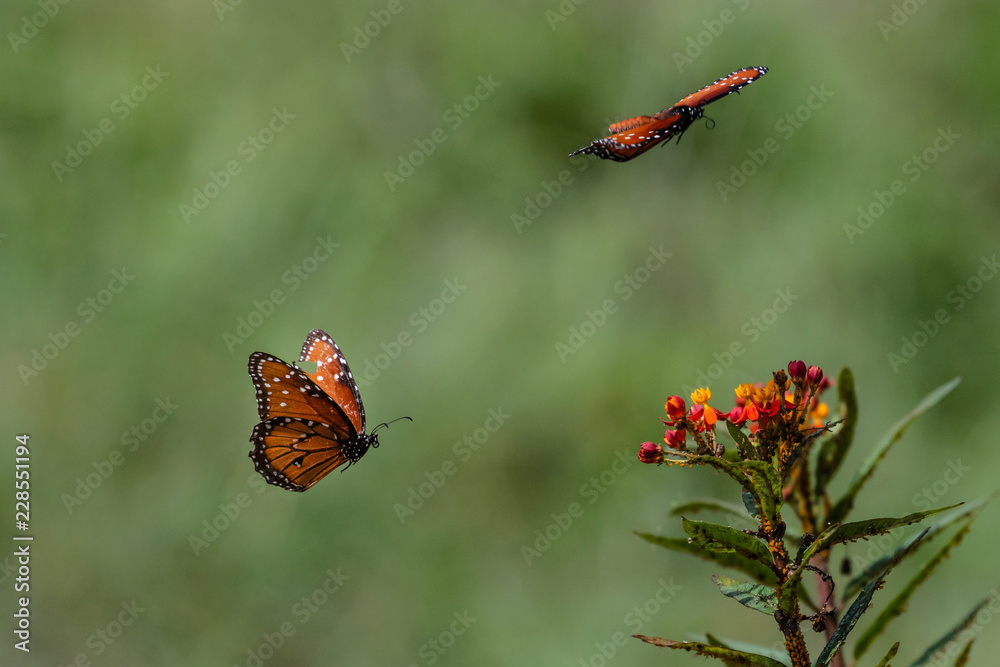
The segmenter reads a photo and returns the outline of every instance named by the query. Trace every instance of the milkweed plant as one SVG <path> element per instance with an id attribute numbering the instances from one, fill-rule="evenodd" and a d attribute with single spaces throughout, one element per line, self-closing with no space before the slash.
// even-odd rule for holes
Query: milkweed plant
<path id="1" fill-rule="evenodd" d="M 832 385 L 820 368 L 795 360 L 765 383 L 743 384 L 736 388 L 735 407 L 726 413 L 710 405 L 711 391 L 702 388 L 692 393 L 690 409 L 679 395 L 667 399 L 664 443 L 642 442 L 638 456 L 640 462 L 668 467 L 709 466 L 728 476 L 742 488 L 742 505 L 713 500 L 698 500 L 675 507 L 671 514 L 679 516 L 687 539 L 639 533 L 646 541 L 673 550 L 690 553 L 736 571 L 738 579 L 715 574 L 712 579 L 722 593 L 753 611 L 772 616 L 782 636 L 784 650 L 751 645 L 710 634 L 687 641 L 633 635 L 651 645 L 688 651 L 733 665 L 756 667 L 845 667 L 849 664 L 889 667 L 900 646 L 897 641 L 879 662 L 859 660 L 894 618 L 902 614 L 912 595 L 969 531 L 972 520 L 991 495 L 970 503 L 930 509 L 895 518 L 871 518 L 848 522 L 858 494 L 893 444 L 919 415 L 931 408 L 958 385 L 959 377 L 928 394 L 916 408 L 893 426 L 856 473 L 846 492 L 834 501 L 829 487 L 852 445 L 858 414 L 852 374 L 845 367 L 836 382 L 840 410 L 835 420 L 821 397 Z M 892 569 L 939 535 L 958 528 L 903 589 L 853 641 L 851 664 L 843 647 Z M 927 649 L 912 665 L 965 665 L 968 660 L 978 616 L 1000 610 L 1000 595 L 985 598 Z M 843 570 L 831 571 L 834 554 L 844 544 L 871 538 L 954 509 L 853 574 L 845 557 Z M 752 519 L 758 528 L 750 530 L 686 518 L 705 511 Z M 805 632 L 825 634 L 826 643 L 814 662 L 810 659 Z"/>

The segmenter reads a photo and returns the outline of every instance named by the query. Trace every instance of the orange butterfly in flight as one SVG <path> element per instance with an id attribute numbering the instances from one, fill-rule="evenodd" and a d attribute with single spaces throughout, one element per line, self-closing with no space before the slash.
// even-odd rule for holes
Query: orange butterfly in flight
<path id="1" fill-rule="evenodd" d="M 255 445 L 249 454 L 257 471 L 269 483 L 293 491 L 305 491 L 340 465 L 356 463 L 370 448 L 379 446 L 375 431 L 386 424 L 379 425 L 369 434 L 365 433 L 365 412 L 357 385 L 341 350 L 328 334 L 315 328 L 304 341 L 299 360 L 317 363 L 317 370 L 313 375 L 264 352 L 255 352 L 249 356 L 248 369 L 255 388 L 260 423 L 254 427 L 250 440 Z"/>
<path id="2" fill-rule="evenodd" d="M 681 136 L 693 122 L 703 116 L 703 106 L 739 90 L 767 73 L 768 68 L 761 66 L 740 69 L 684 98 L 672 106 L 652 116 L 638 116 L 612 124 L 609 128 L 610 136 L 594 141 L 588 146 L 574 152 L 569 155 L 593 154 L 600 158 L 624 162 L 636 157 L 658 144 L 677 136 L 678 143 Z"/>

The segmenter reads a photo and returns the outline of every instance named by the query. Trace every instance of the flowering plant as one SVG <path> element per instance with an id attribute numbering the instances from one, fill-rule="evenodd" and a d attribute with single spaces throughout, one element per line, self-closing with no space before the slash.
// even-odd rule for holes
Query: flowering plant
<path id="1" fill-rule="evenodd" d="M 892 427 L 839 499 L 831 501 L 829 484 L 839 470 L 852 443 L 858 412 L 852 373 L 844 368 L 837 381 L 840 419 L 828 421 L 830 410 L 821 397 L 832 385 L 821 369 L 795 360 L 767 382 L 737 386 L 735 406 L 726 413 L 709 404 L 712 392 L 702 388 L 692 393 L 690 409 L 679 395 L 668 397 L 664 446 L 653 442 L 642 443 L 637 457 L 644 463 L 673 467 L 710 466 L 732 478 L 742 489 L 743 508 L 722 501 L 700 500 L 675 508 L 672 513 L 680 516 L 687 539 L 638 533 L 643 539 L 664 547 L 693 554 L 738 571 L 750 580 L 713 576 L 722 593 L 750 609 L 772 615 L 783 637 L 783 649 L 759 647 L 707 635 L 704 641 L 678 641 L 635 634 L 638 639 L 657 646 L 686 650 L 731 664 L 758 667 L 818 667 L 847 665 L 841 649 L 892 568 L 951 526 L 960 528 L 865 630 L 854 644 L 853 657 L 857 660 L 905 606 L 916 589 L 960 541 L 989 495 L 941 518 L 847 580 L 838 583 L 829 567 L 832 551 L 847 543 L 877 536 L 952 509 L 958 505 L 917 512 L 901 517 L 847 521 L 859 492 L 884 456 L 915 418 L 936 404 L 958 385 L 959 377 L 933 391 L 909 414 Z M 913 666 L 930 664 L 945 652 L 964 666 L 972 644 L 969 630 L 976 616 L 992 599 L 988 597 L 917 659 Z M 756 530 L 739 530 L 729 526 L 687 519 L 684 515 L 708 510 L 746 517 L 746 512 L 757 524 Z M 825 634 L 826 644 L 812 663 L 801 624 L 808 621 L 815 632 Z M 887 667 L 900 646 L 896 642 L 877 666 Z M 717 432 L 723 423 L 733 446 L 729 451 Z M 809 572 L 815 580 L 815 597 L 811 596 L 803 579 Z M 785 524 L 789 513 L 795 518 L 792 528 Z"/>

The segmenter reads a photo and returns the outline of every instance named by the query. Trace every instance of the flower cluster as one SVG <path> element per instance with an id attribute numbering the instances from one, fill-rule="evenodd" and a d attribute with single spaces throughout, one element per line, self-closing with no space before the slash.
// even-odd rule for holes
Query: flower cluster
<path id="1" fill-rule="evenodd" d="M 667 428 L 663 440 L 668 450 L 653 442 L 641 443 L 638 459 L 644 463 L 680 462 L 670 457 L 672 453 L 723 456 L 725 449 L 715 438 L 715 428 L 720 420 L 749 431 L 747 439 L 750 449 L 737 447 L 741 459 L 771 460 L 777 453 L 780 463 L 784 463 L 797 446 L 805 442 L 808 432 L 823 428 L 823 420 L 829 415 L 829 407 L 818 398 L 831 384 L 819 367 L 806 365 L 803 361 L 791 361 L 786 370 L 777 371 L 767 383 L 744 383 L 735 388 L 735 406 L 728 413 L 708 404 L 713 395 L 708 388 L 698 389 L 691 394 L 692 406 L 688 409 L 683 398 L 675 395 L 668 398 L 665 407 L 669 419 L 661 419 Z M 689 433 L 696 447 L 693 452 L 686 442 Z"/>

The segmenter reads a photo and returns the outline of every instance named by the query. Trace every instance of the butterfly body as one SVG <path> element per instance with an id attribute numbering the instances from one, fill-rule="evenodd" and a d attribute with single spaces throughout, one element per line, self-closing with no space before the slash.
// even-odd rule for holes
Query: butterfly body
<path id="1" fill-rule="evenodd" d="M 317 362 L 317 371 L 311 374 L 270 354 L 255 352 L 249 356 L 248 370 L 255 387 L 260 422 L 254 427 L 250 440 L 255 445 L 249 455 L 256 469 L 268 483 L 293 491 L 305 491 L 337 467 L 356 463 L 370 448 L 378 446 L 377 435 L 365 433 L 366 421 L 359 390 L 344 356 L 334 341 L 322 330 L 314 329 L 305 340 L 299 360 Z"/>
<path id="2" fill-rule="evenodd" d="M 767 67 L 749 67 L 736 71 L 685 97 L 672 106 L 651 116 L 639 116 L 614 123 L 609 128 L 610 136 L 596 140 L 589 145 L 574 152 L 569 155 L 592 154 L 600 158 L 623 162 L 633 159 L 656 145 L 676 137 L 678 142 L 683 134 L 693 122 L 703 116 L 703 106 L 739 90 L 767 73 Z"/>

